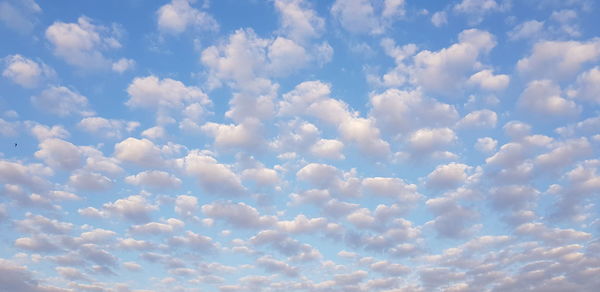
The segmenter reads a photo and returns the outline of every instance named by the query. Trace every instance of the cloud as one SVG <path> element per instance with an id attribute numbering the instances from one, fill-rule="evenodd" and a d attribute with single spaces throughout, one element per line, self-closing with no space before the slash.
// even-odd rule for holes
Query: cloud
<path id="1" fill-rule="evenodd" d="M 4 1 L 0 2 L 0 21 L 9 28 L 22 34 L 26 34 L 32 31 L 38 22 L 37 15 L 43 12 L 38 4 L 34 0 L 12 1 Z"/>
<path id="2" fill-rule="evenodd" d="M 496 41 L 494 36 L 486 31 L 475 29 L 463 30 L 459 35 L 459 42 L 449 47 L 436 52 L 424 50 L 414 56 L 415 76 L 417 84 L 423 87 L 426 91 L 446 96 L 450 95 L 460 89 L 465 81 L 465 75 L 476 69 L 479 64 L 478 58 L 490 52 L 496 45 Z"/>
<path id="3" fill-rule="evenodd" d="M 273 3 L 279 14 L 281 24 L 281 28 L 284 34 L 288 36 L 293 40 L 301 43 L 310 39 L 318 37 L 324 33 L 325 23 L 324 19 L 318 16 L 316 11 L 312 9 L 310 4 L 303 0 L 277 0 Z"/>
<path id="4" fill-rule="evenodd" d="M 196 1 L 194 0 L 172 0 L 171 2 L 160 7 L 156 12 L 158 18 L 157 21 L 158 28 L 161 33 L 164 33 L 176 35 L 181 34 L 189 28 L 200 31 L 217 31 L 219 28 L 217 21 L 211 16 L 205 12 L 194 8 L 190 5 Z"/>
<path id="5" fill-rule="evenodd" d="M 572 117 L 577 115 L 581 110 L 579 106 L 576 103 L 561 96 L 562 92 L 561 87 L 550 80 L 537 80 L 529 83 L 519 98 L 518 105 L 521 109 L 532 112 L 542 117 Z"/>
<path id="6" fill-rule="evenodd" d="M 213 202 L 215 203 L 203 205 L 201 209 L 205 215 L 211 218 L 223 220 L 237 228 L 266 228 L 276 223 L 276 217 L 264 215 L 261 216 L 255 208 L 244 203 L 220 202 Z"/>
<path id="7" fill-rule="evenodd" d="M 43 160 L 47 164 L 52 167 L 67 170 L 73 170 L 81 166 L 82 162 L 82 152 L 77 146 L 67 141 L 54 138 L 43 140 L 39 145 L 40 150 L 35 153 L 36 157 Z"/>
<path id="8" fill-rule="evenodd" d="M 474 74 L 468 79 L 468 83 L 479 87 L 484 90 L 489 91 L 500 91 L 505 89 L 509 85 L 510 79 L 509 75 L 502 74 L 494 75 L 492 70 L 486 69 L 488 70 L 483 70 L 478 72 Z"/>
<path id="9" fill-rule="evenodd" d="M 374 8 L 369 0 L 336 0 L 331 8 L 331 13 L 340 23 L 342 27 L 352 33 L 369 34 L 378 34 L 382 33 L 382 28 L 375 14 Z"/>
<path id="10" fill-rule="evenodd" d="M 570 92 L 570 91 L 566 94 L 572 95 L 578 99 L 584 101 L 597 104 L 600 103 L 600 67 L 595 67 L 580 74 L 577 78 L 575 87 L 574 91 Z"/>
<path id="11" fill-rule="evenodd" d="M 77 125 L 80 129 L 90 134 L 97 135 L 106 138 L 120 138 L 127 133 L 129 133 L 139 127 L 140 123 L 135 121 L 129 121 L 114 119 L 108 119 L 101 117 L 96 116 L 94 117 L 86 117 L 81 120 Z"/>
<path id="12" fill-rule="evenodd" d="M 83 116 L 89 116 L 95 114 L 89 108 L 88 99 L 84 96 L 77 93 L 64 86 L 52 86 L 42 91 L 41 95 L 32 96 L 31 99 L 32 104 L 40 110 L 40 111 L 63 117 L 75 114 Z"/>
<path id="13" fill-rule="evenodd" d="M 118 73 L 122 73 L 126 71 L 131 70 L 135 67 L 136 62 L 135 61 L 131 59 L 122 58 L 112 63 L 112 70 Z"/>
<path id="14" fill-rule="evenodd" d="M 154 143 L 146 139 L 139 139 L 130 137 L 114 145 L 116 146 L 114 155 L 119 161 L 128 162 L 145 167 L 158 167 L 164 165 L 165 162 L 162 157 L 161 149 L 157 147 Z"/>
<path id="15" fill-rule="evenodd" d="M 585 42 L 573 41 L 541 41 L 536 43 L 533 48 L 531 55 L 520 59 L 517 64 L 517 69 L 520 74 L 531 79 L 547 79 L 561 81 L 572 77 L 579 72 L 583 65 L 600 59 L 600 40 L 593 39 Z"/>
<path id="16" fill-rule="evenodd" d="M 227 165 L 219 163 L 214 157 L 197 151 L 190 151 L 187 156 L 177 161 L 178 165 L 189 175 L 196 177 L 203 188 L 207 192 L 228 197 L 237 196 L 245 193 L 246 189 L 242 184 L 240 178 Z"/>
<path id="17" fill-rule="evenodd" d="M 4 259 L 0 259 L 0 271 L 2 275 L 0 278 L 0 285 L 6 289 L 12 291 L 35 292 L 65 292 L 69 290 L 44 285 L 34 278 L 31 272 L 28 268 Z"/>
<path id="18" fill-rule="evenodd" d="M 509 39 L 513 40 L 530 39 L 530 40 L 540 36 L 542 34 L 544 26 L 544 21 L 530 20 L 519 24 L 513 28 L 514 29 L 508 32 Z"/>
<path id="19" fill-rule="evenodd" d="M 182 181 L 180 179 L 173 175 L 164 171 L 158 171 L 144 171 L 137 174 L 125 177 L 125 182 L 134 185 L 159 189 L 168 189 L 177 188 L 181 185 Z"/>
<path id="20" fill-rule="evenodd" d="M 102 51 L 120 48 L 119 35 L 118 29 L 114 26 L 110 28 L 103 26 L 94 24 L 92 19 L 84 16 L 78 18 L 76 23 L 68 23 L 57 21 L 47 28 L 45 35 L 46 39 L 52 44 L 55 55 L 63 59 L 69 64 L 82 69 L 98 69 L 109 68 L 112 62 L 104 56 Z"/>
<path id="21" fill-rule="evenodd" d="M 133 195 L 128 197 L 116 200 L 115 202 L 111 202 L 103 204 L 103 209 L 104 209 L 112 214 L 122 217 L 136 223 L 141 223 L 149 221 L 151 217 L 150 213 L 158 209 L 158 207 L 154 205 L 149 204 L 146 200 L 146 198 L 140 195 Z"/>
<path id="22" fill-rule="evenodd" d="M 484 19 L 484 15 L 492 12 L 505 11 L 510 7 L 510 2 L 506 1 L 500 4 L 494 0 L 462 0 L 461 2 L 454 5 L 453 10 L 458 13 L 467 14 L 470 18 L 470 24 L 477 24 L 481 23 Z"/>
<path id="23" fill-rule="evenodd" d="M 15 55 L 10 55 L 4 58 L 4 63 L 7 65 L 2 73 L 2 76 L 23 87 L 28 88 L 36 88 L 43 80 L 54 78 L 55 74 L 54 70 L 45 64 L 37 62 L 17 54 Z"/>
<path id="24" fill-rule="evenodd" d="M 451 164 L 441 165 L 437 166 L 427 177 L 426 185 L 429 187 L 441 189 L 452 188 L 458 187 L 466 182 L 468 177 L 467 171 L 469 171 L 472 167 L 464 164 L 458 163 L 449 163 Z"/>
<path id="25" fill-rule="evenodd" d="M 497 123 L 497 114 L 493 111 L 486 109 L 482 110 L 479 110 L 471 112 L 461 119 L 457 124 L 457 128 L 495 128 Z"/>

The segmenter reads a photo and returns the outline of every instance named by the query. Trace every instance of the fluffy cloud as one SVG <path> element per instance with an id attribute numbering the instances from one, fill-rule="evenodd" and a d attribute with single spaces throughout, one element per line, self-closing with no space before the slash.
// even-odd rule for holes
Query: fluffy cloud
<path id="1" fill-rule="evenodd" d="M 576 86 L 573 92 L 569 92 L 570 95 L 573 95 L 577 98 L 581 100 L 586 101 L 597 104 L 600 103 L 600 71 L 599 67 L 595 67 L 581 74 L 577 77 Z"/>
<path id="2" fill-rule="evenodd" d="M 133 195 L 128 197 L 116 200 L 115 202 L 110 202 L 103 205 L 104 209 L 112 214 L 119 216 L 137 223 L 141 223 L 146 222 L 150 220 L 150 213 L 157 210 L 157 206 L 151 205 L 146 201 L 145 197 L 138 195 Z"/>
<path id="3" fill-rule="evenodd" d="M 488 32 L 476 29 L 470 29 L 461 32 L 459 35 L 459 42 L 449 47 L 436 52 L 424 50 L 414 56 L 415 72 L 416 82 L 426 90 L 438 94 L 445 95 L 449 95 L 459 89 L 465 81 L 465 75 L 473 71 L 479 65 L 478 60 L 479 57 L 488 53 L 497 45 L 494 36 Z"/>
<path id="4" fill-rule="evenodd" d="M 163 33 L 167 33 L 176 35 L 183 33 L 186 29 L 191 28 L 198 30 L 213 31 L 218 30 L 219 26 L 215 19 L 207 13 L 194 8 L 189 5 L 195 2 L 194 0 L 172 0 L 171 2 L 160 7 L 156 12 L 158 18 L 157 22 L 159 30 Z"/>
<path id="5" fill-rule="evenodd" d="M 122 47 L 117 37 L 119 33 L 117 27 L 110 28 L 103 26 L 94 24 L 90 18 L 82 16 L 78 18 L 77 23 L 68 23 L 57 21 L 47 28 L 45 35 L 47 40 L 52 44 L 55 55 L 63 59 L 71 65 L 85 69 L 90 69 L 107 68 L 112 64 L 101 52 L 107 49 L 114 49 Z"/>
<path id="6" fill-rule="evenodd" d="M 25 0 L 23 1 L 4 1 L 0 2 L 0 21 L 11 29 L 23 34 L 29 33 L 39 21 L 36 15 L 40 14 L 42 11 L 41 7 L 33 0 Z"/>
<path id="7" fill-rule="evenodd" d="M 168 173 L 164 171 L 145 171 L 131 176 L 125 177 L 125 182 L 134 185 L 159 189 L 167 189 L 176 188 L 180 186 L 182 182 L 181 180 L 173 175 Z"/>
<path id="8" fill-rule="evenodd" d="M 318 16 L 316 12 L 310 8 L 310 4 L 303 0 L 278 0 L 274 2 L 276 8 L 280 15 L 280 20 L 283 32 L 293 40 L 300 42 L 313 38 L 319 37 L 323 33 L 325 25 L 324 19 Z"/>
<path id="9" fill-rule="evenodd" d="M 495 128 L 497 123 L 497 114 L 493 111 L 486 109 L 482 110 L 479 110 L 471 112 L 464 117 L 457 123 L 457 127 L 462 128 Z"/>
<path id="10" fill-rule="evenodd" d="M 365 33 L 378 34 L 382 32 L 382 28 L 375 14 L 374 8 L 369 0 L 336 0 L 336 1 L 331 8 L 331 14 L 336 17 L 342 26 L 347 30 L 354 33 Z"/>
<path id="11" fill-rule="evenodd" d="M 474 74 L 466 81 L 470 84 L 475 85 L 485 90 L 490 91 L 499 91 L 505 89 L 509 85 L 510 79 L 509 75 L 502 74 L 494 75 L 492 70 L 487 69 L 478 72 Z"/>
<path id="12" fill-rule="evenodd" d="M 44 160 L 44 162 L 50 166 L 66 170 L 73 170 L 81 166 L 82 162 L 82 152 L 78 147 L 71 143 L 60 139 L 53 138 L 42 141 L 39 145 L 40 150 L 35 153 L 35 156 L 40 159 Z"/>
<path id="13" fill-rule="evenodd" d="M 581 109 L 577 105 L 576 103 L 561 96 L 562 95 L 562 91 L 558 85 L 549 80 L 537 80 L 529 83 L 521 95 L 517 105 L 523 109 L 532 112 L 541 116 L 556 117 L 565 117 L 573 116 L 579 113 Z"/>
<path id="14" fill-rule="evenodd" d="M 261 215 L 255 208 L 244 203 L 220 202 L 216 202 L 211 204 L 203 205 L 201 209 L 206 216 L 216 219 L 223 220 L 235 227 L 240 228 L 265 228 L 273 225 L 276 221 L 275 217 L 271 216 Z"/>
<path id="15" fill-rule="evenodd" d="M 600 40 L 594 39 L 586 42 L 572 41 L 541 41 L 535 44 L 530 56 L 520 59 L 517 64 L 518 71 L 523 75 L 530 78 L 541 79 L 563 80 L 571 77 L 578 73 L 582 66 L 587 63 L 597 60 L 600 56 Z"/>
<path id="16" fill-rule="evenodd" d="M 182 82 L 168 78 L 162 80 L 155 76 L 151 75 L 146 77 L 138 77 L 133 80 L 127 89 L 130 98 L 125 104 L 132 107 L 156 109 L 165 108 L 181 109 L 185 105 L 197 103 L 204 106 L 210 104 L 210 99 L 200 88 L 192 86 L 185 86 Z"/>
<path id="17" fill-rule="evenodd" d="M 121 138 L 125 133 L 129 133 L 136 129 L 140 124 L 139 122 L 113 119 L 108 119 L 101 117 L 95 116 L 97 117 L 88 117 L 84 118 L 78 123 L 78 127 L 88 133 L 102 136 L 108 138 Z"/>
<path id="18" fill-rule="evenodd" d="M 89 109 L 88 100 L 86 97 L 75 92 L 64 86 L 53 86 L 43 90 L 41 94 L 31 97 L 32 104 L 40 110 L 46 112 L 62 117 L 74 114 L 85 116 L 93 115 L 93 112 Z"/>
<path id="19" fill-rule="evenodd" d="M 26 88 L 33 88 L 37 86 L 45 79 L 52 78 L 55 74 L 54 70 L 53 70 L 45 64 L 36 62 L 17 54 L 18 55 L 10 55 L 4 58 L 4 63 L 7 65 L 2 73 L 2 76 L 7 78 L 19 85 Z"/>
<path id="20" fill-rule="evenodd" d="M 114 145 L 115 147 L 115 157 L 121 161 L 135 164 L 146 167 L 154 167 L 163 166 L 164 161 L 161 155 L 162 154 L 161 149 L 157 147 L 154 143 L 146 139 L 138 139 L 130 137 Z"/>
<path id="21" fill-rule="evenodd" d="M 471 167 L 467 165 L 458 163 L 449 163 L 451 164 L 441 165 L 437 166 L 435 170 L 430 173 L 427 177 L 427 186 L 434 188 L 451 188 L 459 186 L 465 183 L 468 177 L 467 172 Z"/>
<path id="22" fill-rule="evenodd" d="M 227 196 L 235 196 L 243 194 L 246 190 L 237 174 L 232 171 L 229 166 L 220 163 L 213 157 L 198 151 L 192 151 L 185 157 L 178 160 L 178 164 L 185 170 L 187 174 L 196 177 L 201 185 L 207 192 Z"/>

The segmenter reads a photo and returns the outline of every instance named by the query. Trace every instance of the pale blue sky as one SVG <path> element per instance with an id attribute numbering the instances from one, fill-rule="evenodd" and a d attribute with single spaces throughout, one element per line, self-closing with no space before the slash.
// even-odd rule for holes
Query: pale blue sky
<path id="1" fill-rule="evenodd" d="M 599 252 L 600 137 L 600 33 L 596 1 L 500 0 L 413 1 L 409 0 L 260 0 L 84 1 L 0 0 L 0 214 L 0 271 L 1 291 L 592 291 L 600 289 Z"/>

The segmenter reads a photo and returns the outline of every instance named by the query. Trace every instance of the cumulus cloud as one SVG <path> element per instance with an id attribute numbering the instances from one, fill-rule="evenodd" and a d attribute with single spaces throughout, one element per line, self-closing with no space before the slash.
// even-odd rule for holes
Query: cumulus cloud
<path id="1" fill-rule="evenodd" d="M 52 44 L 55 55 L 63 59 L 69 64 L 84 69 L 95 69 L 108 68 L 111 64 L 110 60 L 104 56 L 103 51 L 110 49 L 116 49 L 121 47 L 119 40 L 119 30 L 115 25 L 111 28 L 104 26 L 94 24 L 92 19 L 82 16 L 77 19 L 77 22 L 69 23 L 58 21 L 55 22 L 46 29 L 45 36 L 48 41 Z"/>
<path id="2" fill-rule="evenodd" d="M 177 188 L 181 185 L 182 181 L 175 176 L 167 172 L 163 171 L 144 171 L 137 174 L 125 177 L 125 182 L 129 183 L 129 184 L 158 189 L 168 189 Z"/>
<path id="3" fill-rule="evenodd" d="M 84 96 L 75 92 L 68 88 L 63 86 L 52 86 L 41 92 L 41 94 L 31 97 L 31 103 L 41 111 L 63 117 L 75 114 L 83 116 L 89 116 L 94 114 L 89 108 L 88 99 Z"/>
<path id="4" fill-rule="evenodd" d="M 574 101 L 564 98 L 561 88 L 556 84 L 549 80 L 537 80 L 529 83 L 519 98 L 518 105 L 523 109 L 534 113 L 540 116 L 555 117 L 567 117 L 576 115 L 582 110 Z"/>
<path id="5" fill-rule="evenodd" d="M 161 154 L 162 154 L 161 149 L 149 140 L 130 137 L 114 145 L 115 147 L 114 156 L 121 161 L 127 162 L 146 167 L 158 167 L 163 165 L 164 161 Z"/>
<path id="6" fill-rule="evenodd" d="M 17 54 L 18 55 L 10 55 L 4 58 L 5 68 L 2 73 L 2 76 L 23 87 L 28 88 L 33 88 L 39 85 L 43 80 L 53 78 L 55 74 L 54 70 L 45 64 L 37 62 Z"/>
<path id="7" fill-rule="evenodd" d="M 128 197 L 116 200 L 115 202 L 110 202 L 103 205 L 103 207 L 106 211 L 116 215 L 132 221 L 136 223 L 141 223 L 149 221 L 151 217 L 150 213 L 158 209 L 158 207 L 154 205 L 149 204 L 146 200 L 146 198 L 140 195 L 133 195 Z"/>
<path id="8" fill-rule="evenodd" d="M 35 26 L 39 21 L 37 17 L 42 11 L 41 7 L 33 0 L 16 1 L 12 0 L 13 1 L 4 1 L 0 2 L 0 21 L 9 28 L 22 34 L 26 34 L 32 31 Z"/>
<path id="9" fill-rule="evenodd" d="M 214 31 L 218 30 L 219 26 L 216 20 L 207 13 L 192 7 L 191 4 L 195 3 L 195 0 L 172 0 L 171 2 L 160 7 L 156 12 L 158 18 L 157 21 L 158 28 L 161 33 L 165 33 L 177 35 L 182 33 L 188 29 L 194 29 L 200 31 Z"/>
<path id="10" fill-rule="evenodd" d="M 600 40 L 594 39 L 585 42 L 573 41 L 540 41 L 534 45 L 531 55 L 519 60 L 517 64 L 517 70 L 524 76 L 533 79 L 538 79 L 563 80 L 572 77 L 577 74 L 583 65 L 597 60 L 600 56 Z"/>
<path id="11" fill-rule="evenodd" d="M 319 17 L 315 10 L 313 10 L 309 3 L 303 0 L 277 0 L 274 3 L 280 17 L 281 27 L 282 31 L 292 39 L 299 42 L 303 42 L 309 39 L 319 37 L 324 32 L 325 22 L 323 18 Z"/>
<path id="12" fill-rule="evenodd" d="M 479 64 L 479 57 L 489 53 L 496 45 L 495 37 L 490 33 L 486 31 L 475 29 L 463 30 L 459 35 L 459 42 L 447 48 L 434 52 L 427 50 L 423 50 L 414 56 L 415 74 L 416 82 L 426 90 L 430 92 L 447 96 L 450 95 L 460 89 L 465 81 L 466 75 L 476 69 Z"/>
<path id="13" fill-rule="evenodd" d="M 201 209 L 206 216 L 216 219 L 223 220 L 235 227 L 240 228 L 265 228 L 275 224 L 276 218 L 272 216 L 262 215 L 255 208 L 244 203 L 220 202 L 216 202 L 211 204 L 203 205 Z"/>
<path id="14" fill-rule="evenodd" d="M 177 161 L 177 162 L 187 174 L 195 177 L 203 188 L 210 193 L 227 196 L 237 196 L 243 194 L 246 190 L 237 174 L 232 171 L 229 166 L 220 163 L 213 157 L 198 151 L 190 151 L 187 156 Z"/>

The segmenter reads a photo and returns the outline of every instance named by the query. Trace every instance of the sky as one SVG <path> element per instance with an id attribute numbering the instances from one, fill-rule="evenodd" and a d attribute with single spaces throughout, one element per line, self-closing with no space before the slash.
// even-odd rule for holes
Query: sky
<path id="1" fill-rule="evenodd" d="M 15 292 L 96 291 L 117 292 L 170 291 L 417 291 L 600 291 L 600 21 L 600 3 L 592 0 L 464 0 L 442 1 L 390 0 L 114 0 L 92 1 L 58 0 L 0 0 L 0 290 Z"/>

